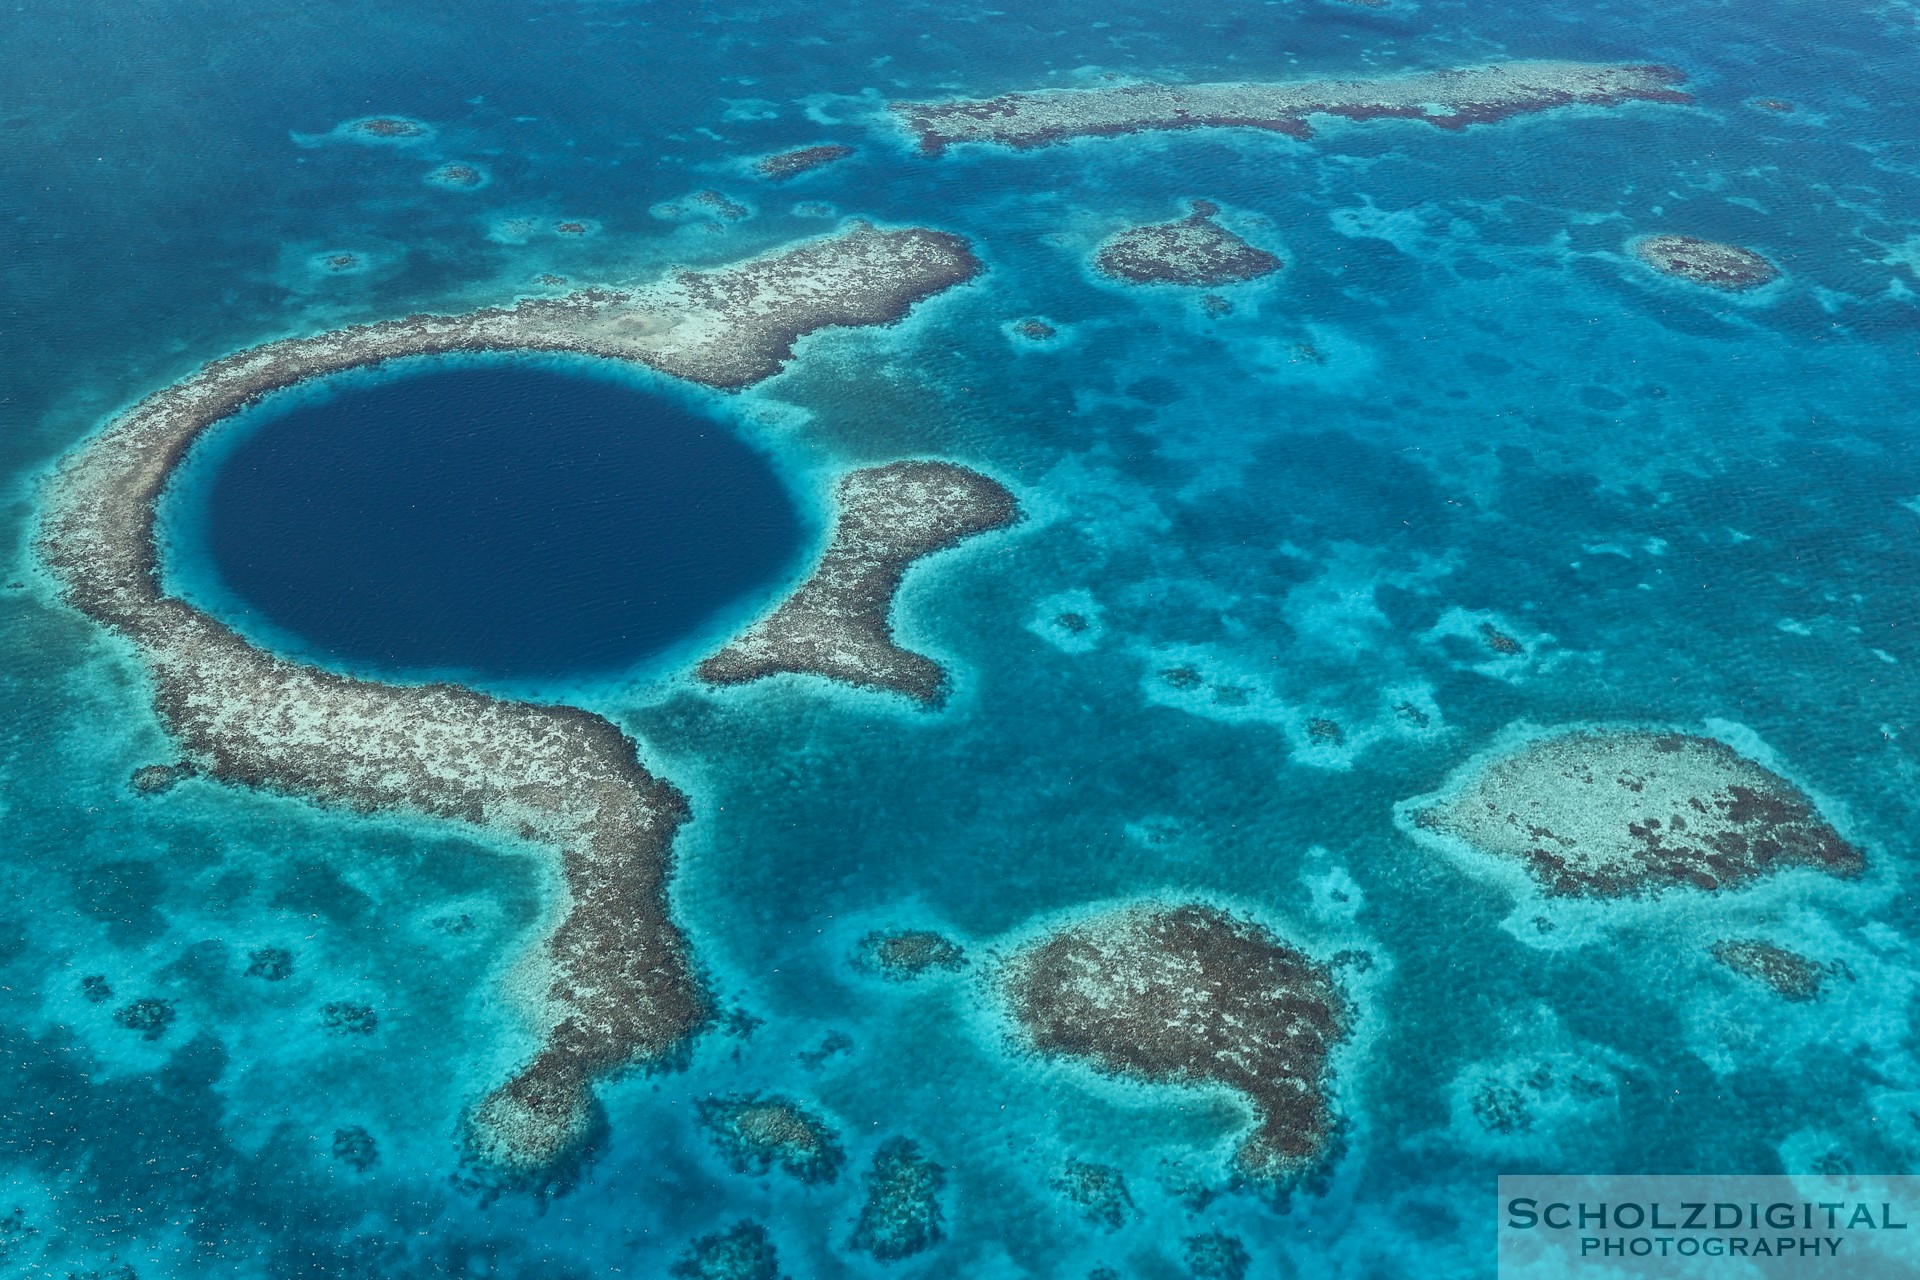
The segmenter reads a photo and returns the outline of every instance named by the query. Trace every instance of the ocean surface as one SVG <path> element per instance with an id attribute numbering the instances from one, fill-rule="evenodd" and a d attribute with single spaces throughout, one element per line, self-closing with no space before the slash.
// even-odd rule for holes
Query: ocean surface
<path id="1" fill-rule="evenodd" d="M 705 1234 L 762 1223 L 788 1277 L 1213 1277 L 1187 1242 L 1218 1233 L 1241 1242 L 1250 1278 L 1491 1277 L 1498 1172 L 1910 1172 L 1920 1160 L 1912 839 L 1920 818 L 1920 422 L 1912 390 L 1920 346 L 1920 11 L 1910 5 L 1330 2 L 696 5 L 588 0 L 287 4 L 71 1 L 0 14 L 0 446 L 8 556 L 0 606 L 0 1275 L 67 1277 L 664 1277 Z M 538 292 L 541 275 L 599 284 L 728 261 L 828 230 L 852 215 L 966 235 L 989 269 L 891 327 L 816 334 L 782 375 L 734 396 L 550 363 L 436 367 L 258 412 L 174 494 L 167 571 L 180 589 L 280 650 L 363 673 L 446 674 L 604 713 L 691 802 L 669 895 L 724 1017 L 676 1068 L 604 1087 L 610 1134 L 577 1188 L 556 1199 L 476 1196 L 457 1176 L 459 1115 L 531 1038 L 501 986 L 554 895 L 542 862 L 453 825 L 342 812 L 198 779 L 143 797 L 129 774 L 175 758 L 134 653 L 56 599 L 29 545 L 44 477 L 111 414 L 222 354 L 262 340 Z M 1282 1200 L 1228 1187 L 1221 1169 L 1248 1118 L 1225 1093 L 1117 1082 L 1024 1052 L 983 974 L 1019 939 L 1103 904 L 1196 898 L 1232 905 L 1314 951 L 1366 950 L 1358 1029 L 1335 1063 L 1342 1146 L 1324 1178 Z M 1575 946 L 1532 936 L 1507 893 L 1409 841 L 1393 812 L 1520 727 L 1626 722 L 1712 732 L 1777 765 L 1868 855 L 1868 876 L 1803 898 L 1719 896 L 1633 910 Z M 1671 63 L 1696 103 L 1576 109 L 1451 132 L 1412 122 L 1321 123 L 1313 140 L 1216 130 L 921 157 L 883 119 L 885 101 L 1141 78 L 1204 80 L 1369 75 L 1527 57 Z M 903 457 L 952 458 L 1013 489 L 1025 521 L 914 569 L 897 603 L 898 636 L 953 672 L 943 711 L 797 678 L 711 691 L 686 666 L 803 571 L 838 473 Z M 1120 228 L 1175 217 L 1204 197 L 1288 265 L 1210 316 L 1189 289 L 1123 287 L 1093 273 L 1092 248 Z M 756 1091 L 789 1095 L 832 1123 L 849 1159 L 830 1184 L 734 1172 L 697 1121 L 702 1099 Z M 849 1248 L 866 1167 L 898 1135 L 944 1168 L 942 1240 L 894 1264 Z M 1650 275 L 1625 245 L 1655 231 L 1734 241 L 1782 266 L 1779 283 L 1737 298 Z M 1822 1001 L 1791 1005 L 1704 957 L 1729 932 L 1763 935 L 1845 969 Z M 894 925 L 938 928 L 969 951 L 960 972 L 887 984 L 849 963 L 862 936 Z M 1068 1157 L 1122 1169 L 1133 1211 L 1109 1231 L 1053 1187 Z M 819 141 L 856 146 L 854 158 L 778 187 L 748 175 L 746 158 Z M 357 143 L 334 127 L 379 112 L 432 126 L 407 146 Z M 409 522 L 455 501 L 465 539 L 423 542 Z M 677 200 L 712 187 L 752 216 L 691 217 Z M 149 998 L 174 1011 L 153 1036 L 114 1015 Z M 485 174 L 464 190 L 426 180 L 449 161 Z M 277 981 L 247 973 L 268 950 L 291 958 Z M 370 609 L 371 575 L 414 600 Z"/>

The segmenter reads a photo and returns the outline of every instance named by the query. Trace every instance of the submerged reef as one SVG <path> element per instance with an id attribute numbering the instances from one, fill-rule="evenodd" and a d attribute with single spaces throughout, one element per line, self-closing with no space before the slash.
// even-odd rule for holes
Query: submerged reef
<path id="1" fill-rule="evenodd" d="M 1665 234 L 1645 237 L 1633 243 L 1633 252 L 1639 260 L 1659 273 L 1727 292 L 1737 292 L 1760 287 L 1776 279 L 1780 273 L 1773 263 L 1756 252 L 1739 246 L 1686 235 Z"/>
<path id="2" fill-rule="evenodd" d="M 784 181 L 821 167 L 846 159 L 855 153 L 855 148 L 842 144 L 823 144 L 791 150 L 764 157 L 753 165 L 756 174 L 773 181 Z"/>
<path id="3" fill-rule="evenodd" d="M 1818 999 L 1832 970 L 1827 966 L 1772 943 L 1759 940 L 1721 940 L 1710 948 L 1713 958 L 1732 972 L 1764 984 L 1782 998 L 1792 1002 L 1808 1002 Z"/>
<path id="4" fill-rule="evenodd" d="M 162 794 L 170 790 L 181 781 L 193 776 L 197 771 L 192 763 L 183 761 L 168 765 L 150 765 L 135 769 L 130 778 L 130 785 L 135 792 L 145 795 Z"/>
<path id="5" fill-rule="evenodd" d="M 1187 217 L 1165 223 L 1140 226 L 1121 232 L 1103 243 L 1095 253 L 1094 264 L 1105 275 L 1131 283 L 1206 286 L 1248 281 L 1280 271 L 1284 264 L 1276 255 L 1256 247 L 1212 220 L 1219 207 L 1209 201 L 1195 200 Z"/>
<path id="6" fill-rule="evenodd" d="M 377 1143 L 373 1135 L 365 1128 L 356 1124 L 337 1128 L 332 1136 L 331 1151 L 333 1157 L 357 1171 L 363 1172 L 378 1162 L 379 1157 Z"/>
<path id="7" fill-rule="evenodd" d="M 846 1156 L 829 1124 L 791 1099 L 776 1095 L 749 1094 L 705 1099 L 698 1104 L 698 1115 L 718 1149 L 736 1172 L 757 1175 L 768 1173 L 776 1164 L 799 1181 L 810 1184 L 834 1182 Z"/>
<path id="8" fill-rule="evenodd" d="M 1412 810 L 1414 829 L 1454 837 L 1488 854 L 1520 864 L 1549 896 L 1613 898 L 1648 895 L 1683 886 L 1709 891 L 1741 886 L 1790 867 L 1806 867 L 1847 879 L 1863 873 L 1863 854 L 1844 840 L 1793 784 L 1717 740 L 1678 733 L 1631 729 L 1615 731 L 1576 730 L 1534 740 L 1474 770 L 1440 802 Z"/>
<path id="9" fill-rule="evenodd" d="M 294 959 L 290 951 L 281 948 L 267 947 L 249 952 L 249 964 L 243 975 L 271 982 L 283 981 L 293 973 Z"/>
<path id="10" fill-rule="evenodd" d="M 1258 128 L 1304 139 L 1312 135 L 1309 116 L 1332 115 L 1358 121 L 1382 118 L 1412 119 L 1450 130 L 1574 104 L 1606 106 L 1634 100 L 1675 103 L 1691 102 L 1690 96 L 1674 88 L 1685 76 L 1673 68 L 1655 65 L 1598 64 L 1541 59 L 1359 80 L 1312 80 L 1263 83 L 1137 84 L 1104 88 L 1047 90 L 1008 94 L 992 99 L 891 103 L 890 112 L 918 139 L 921 152 L 936 156 L 951 144 L 974 142 L 1029 149 L 1080 137 L 1114 136 L 1144 131 L 1223 127 Z"/>
<path id="11" fill-rule="evenodd" d="M 874 931 L 862 938 L 856 949 L 855 964 L 861 969 L 895 982 L 911 981 L 934 970 L 957 971 L 967 964 L 964 950 L 957 944 L 937 933 L 925 930 Z"/>
<path id="12" fill-rule="evenodd" d="M 672 1265 L 667 1274 L 675 1280 L 782 1280 L 775 1248 L 765 1227 L 748 1219 L 744 1219 L 725 1230 L 701 1236 L 693 1241 L 686 1256 Z"/>
<path id="13" fill-rule="evenodd" d="M 425 175 L 424 181 L 430 185 L 451 190 L 474 190 L 487 185 L 489 177 L 478 165 L 456 161 L 439 165 Z"/>
<path id="14" fill-rule="evenodd" d="M 664 1062 L 709 1018 L 708 1003 L 664 896 L 674 832 L 689 814 L 682 794 L 641 765 L 634 741 L 602 717 L 575 708 L 508 702 L 457 685 L 391 686 L 323 671 L 268 654 L 160 587 L 154 506 L 185 453 L 208 429 L 271 392 L 342 371 L 418 355 L 521 350 L 625 359 L 715 388 L 743 388 L 778 371 L 802 335 L 830 326 L 893 323 L 918 301 L 973 276 L 981 267 L 964 240 L 942 232 L 858 226 L 711 272 L 681 272 L 636 289 L 596 289 L 456 315 L 418 315 L 242 349 L 143 399 L 66 458 L 47 485 L 36 548 L 71 606 L 132 642 L 146 663 L 159 716 L 198 771 L 211 778 L 368 812 L 403 811 L 473 824 L 553 851 L 566 895 L 542 941 L 528 1008 L 543 1041 L 530 1062 L 469 1112 L 465 1152 L 492 1186 L 544 1185 L 549 1173 L 581 1152 L 600 1123 L 592 1082 L 629 1066 Z"/>
<path id="15" fill-rule="evenodd" d="M 933 707 L 944 701 L 947 675 L 935 661 L 894 644 L 889 616 L 893 599 L 911 562 L 978 534 L 1010 525 L 1018 515 L 1014 497 L 996 481 L 955 463 L 910 460 L 850 472 L 836 489 L 836 519 L 830 542 L 810 577 L 771 613 L 698 667 L 699 677 L 715 685 L 741 684 L 779 673 L 814 674 L 853 685 L 895 691 Z"/>
<path id="16" fill-rule="evenodd" d="M 1210 1232 L 1186 1238 L 1183 1242 L 1186 1267 L 1193 1280 L 1244 1280 L 1251 1265 L 1251 1258 L 1240 1238 L 1221 1232 Z"/>
<path id="17" fill-rule="evenodd" d="M 1223 1085 L 1241 1094 L 1255 1110 L 1257 1126 L 1235 1155 L 1236 1170 L 1249 1181 L 1289 1184 L 1328 1158 L 1337 1124 L 1329 1097 L 1331 1049 L 1348 1034 L 1349 1007 L 1328 969 L 1258 925 L 1207 905 L 1177 906 L 1143 905 L 1124 908 L 1057 930 L 1013 955 L 1000 979 L 1016 1020 L 1041 1054 L 1081 1059 L 1108 1074 L 1166 1083 Z"/>
<path id="18" fill-rule="evenodd" d="M 868 1253 L 880 1261 L 894 1261 L 922 1252 L 942 1240 L 942 1213 L 939 1198 L 945 1182 L 945 1170 L 921 1154 L 917 1144 L 906 1137 L 894 1137 L 881 1145 L 865 1178 L 867 1193 L 849 1241 L 849 1248 Z"/>
<path id="19" fill-rule="evenodd" d="M 134 1001 L 115 1011 L 113 1018 L 116 1024 L 125 1029 L 139 1032 L 145 1041 L 156 1041 L 162 1038 L 177 1017 L 173 1001 L 154 997 L 146 997 Z"/>
<path id="20" fill-rule="evenodd" d="M 1060 1173 L 1051 1180 L 1052 1187 L 1077 1207 L 1088 1220 L 1110 1231 L 1119 1229 L 1133 1212 L 1133 1202 L 1121 1170 L 1115 1167 L 1069 1157 Z"/>

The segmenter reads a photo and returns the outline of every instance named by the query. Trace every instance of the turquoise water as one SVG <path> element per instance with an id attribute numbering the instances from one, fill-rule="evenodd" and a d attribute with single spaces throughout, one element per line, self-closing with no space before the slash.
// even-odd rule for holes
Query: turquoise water
<path id="1" fill-rule="evenodd" d="M 1920 1147 L 1911 894 L 1920 457 L 1910 390 L 1920 236 L 1910 9 L 1675 5 L 1145 5 L 678 7 L 570 2 L 250 8 L 223 4 L 31 8 L 0 17 L 0 226 L 6 227 L 0 391 L 12 589 L 1 592 L 0 912 L 0 1221 L 14 1272 L 178 1276 L 653 1276 L 742 1217 L 765 1224 L 787 1276 L 1182 1276 L 1187 1238 L 1220 1231 L 1243 1241 L 1256 1276 L 1491 1275 L 1493 1178 L 1499 1171 L 1912 1170 Z M 892 328 L 816 335 L 784 375 L 705 408 L 778 461 L 808 511 L 847 466 L 946 456 L 1015 488 L 1027 521 L 914 571 L 895 615 L 901 639 L 951 667 L 956 693 L 939 714 L 798 680 L 707 692 L 672 668 L 546 686 L 631 731 L 646 762 L 692 798 L 671 897 L 729 1022 L 701 1037 L 684 1069 L 607 1088 L 610 1141 L 568 1197 L 482 1201 L 454 1183 L 458 1113 L 530 1037 L 498 992 L 551 895 L 538 862 L 450 827 L 337 813 L 193 780 L 149 798 L 128 789 L 133 768 L 175 758 L 124 647 L 52 601 L 27 552 L 37 479 L 109 413 L 238 345 L 355 321 L 491 302 L 553 274 L 583 283 L 728 260 L 832 227 L 804 204 L 967 235 L 990 270 Z M 1279 1205 L 1238 1190 L 1205 1198 L 1246 1119 L 1222 1095 L 1120 1084 L 1022 1056 L 982 977 L 994 952 L 1063 916 L 1140 896 L 1199 896 L 1244 908 L 1319 954 L 1366 949 L 1361 1028 L 1336 1067 L 1345 1146 L 1324 1186 Z M 1869 853 L 1862 883 L 1625 912 L 1579 946 L 1530 938 L 1509 897 L 1408 841 L 1392 814 L 1517 726 L 1621 721 L 1706 728 L 1765 750 Z M 1696 105 L 1579 110 L 1449 134 L 1416 123 L 1327 124 L 1312 142 L 1221 131 L 921 159 L 875 118 L 884 100 L 1098 81 L 1100 73 L 1206 79 L 1383 73 L 1507 56 L 1666 61 L 1687 70 Z M 1289 265 L 1210 319 L 1189 291 L 1122 288 L 1091 273 L 1091 248 L 1120 227 L 1172 218 L 1203 196 Z M 848 1161 L 832 1184 L 735 1173 L 695 1123 L 702 1099 L 757 1091 L 790 1094 L 836 1127 Z M 944 1168 L 944 1241 L 885 1267 L 848 1249 L 874 1152 L 905 1135 Z M 1781 283 L 1739 300 L 1650 277 L 1626 255 L 1629 237 L 1665 230 L 1746 243 L 1785 268 Z M 1825 1001 L 1790 1006 L 1714 967 L 1703 949 L 1725 935 L 1764 935 L 1849 969 Z M 943 929 L 974 957 L 961 973 L 883 984 L 849 963 L 866 932 L 902 924 Z M 1108 1233 L 1049 1186 L 1068 1156 L 1122 1168 L 1136 1213 Z M 836 140 L 859 154 L 781 187 L 747 178 L 745 157 Z M 379 112 L 427 121 L 433 136 L 403 148 L 329 138 L 335 124 Z M 726 222 L 651 213 L 700 188 L 724 190 L 754 216 Z M 1472 1105 L 1492 1083 L 1524 1098 L 1528 1125 L 1490 1128 Z M 139 998 L 170 1000 L 176 1017 L 152 1040 L 112 1016 Z M 450 160 L 482 166 L 487 185 L 453 190 L 425 178 Z M 327 1005 L 373 1008 L 369 1035 L 328 1026 Z M 378 1147 L 364 1170 L 333 1152 L 354 1125 Z M 293 956 L 283 980 L 245 976 L 265 948 Z M 1059 329 L 1041 344 L 1011 329 L 1032 315 Z M 1490 651 L 1486 623 L 1524 651 Z"/>

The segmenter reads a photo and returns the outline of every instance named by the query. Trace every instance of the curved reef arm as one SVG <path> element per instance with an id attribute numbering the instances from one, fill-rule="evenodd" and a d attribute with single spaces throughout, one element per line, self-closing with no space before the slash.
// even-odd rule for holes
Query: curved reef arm
<path id="1" fill-rule="evenodd" d="M 858 224 L 847 232 L 712 272 L 684 273 L 633 291 L 598 290 L 452 316 L 421 315 L 254 347 L 223 358 L 139 403 L 69 457 L 48 485 L 37 547 L 71 605 L 135 643 L 152 673 L 157 710 L 192 762 L 209 776 L 367 811 L 397 810 L 455 819 L 548 847 L 558 857 L 567 896 L 542 947 L 546 976 L 531 1010 L 544 1039 L 531 1064 L 471 1110 L 467 1148 L 493 1181 L 541 1186 L 561 1174 L 598 1126 L 592 1082 L 629 1065 L 661 1061 L 708 1019 L 709 1003 L 664 897 L 674 833 L 689 813 L 681 793 L 643 768 L 633 742 L 605 719 L 579 709 L 502 701 L 456 685 L 394 686 L 337 675 L 272 656 L 160 588 L 154 507 L 173 470 L 204 431 L 265 394 L 319 376 L 402 357 L 497 350 L 566 352 L 625 359 L 717 388 L 742 387 L 778 371 L 801 335 L 828 326 L 891 323 L 918 301 L 977 273 L 980 264 L 959 237 L 920 229 L 881 231 Z"/>
<path id="2" fill-rule="evenodd" d="M 836 494 L 837 518 L 830 542 L 813 574 L 768 616 L 698 667 L 699 677 L 715 685 L 741 684 L 779 673 L 815 674 L 850 684 L 898 692 L 931 707 L 944 699 L 947 675 L 937 663 L 894 643 L 889 618 L 893 599 L 912 561 L 1014 521 L 1018 510 L 1011 493 L 992 479 L 952 463 L 911 460 L 852 472 L 841 479 Z"/>

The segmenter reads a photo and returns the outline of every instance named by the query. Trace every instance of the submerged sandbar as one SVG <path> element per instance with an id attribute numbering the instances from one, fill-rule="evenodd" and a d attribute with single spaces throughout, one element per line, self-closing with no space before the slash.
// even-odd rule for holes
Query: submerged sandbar
<path id="1" fill-rule="evenodd" d="M 480 351 L 551 351 L 628 360 L 715 388 L 740 388 L 777 372 L 801 335 L 829 326 L 891 323 L 918 301 L 976 274 L 980 264 L 959 236 L 916 228 L 883 231 L 858 223 L 845 232 L 709 272 L 679 272 L 638 289 L 596 289 L 457 315 L 424 314 L 242 349 L 141 400 L 66 458 L 47 485 L 37 548 L 70 605 L 134 643 L 147 664 L 158 714 L 204 776 L 368 811 L 402 811 L 471 823 L 554 852 L 567 894 L 540 946 L 529 1012 L 542 1038 L 534 1057 L 471 1110 L 465 1137 L 469 1158 L 493 1182 L 547 1186 L 601 1125 L 592 1083 L 623 1068 L 667 1059 L 709 1018 L 709 1003 L 664 897 L 674 833 L 689 813 L 682 793 L 643 767 L 634 742 L 603 717 L 575 708 L 510 702 L 455 685 L 394 686 L 342 676 L 273 656 L 161 588 L 154 527 L 156 502 L 188 449 L 209 429 L 266 394 L 313 378 L 405 357 Z"/>
<path id="2" fill-rule="evenodd" d="M 1078 137 L 1113 136 L 1145 131 L 1232 127 L 1262 129 L 1304 139 L 1311 136 L 1310 116 L 1327 115 L 1359 121 L 1387 118 L 1419 120 L 1448 130 L 1571 105 L 1611 106 L 1634 100 L 1683 104 L 1693 99 L 1676 88 L 1685 75 L 1672 67 L 1648 64 L 1601 64 L 1538 59 L 1364 79 L 1184 84 L 1143 83 L 1104 88 L 1035 90 L 991 98 L 891 103 L 890 112 L 917 138 L 923 154 L 938 155 L 951 145 L 972 142 L 1030 149 Z"/>

